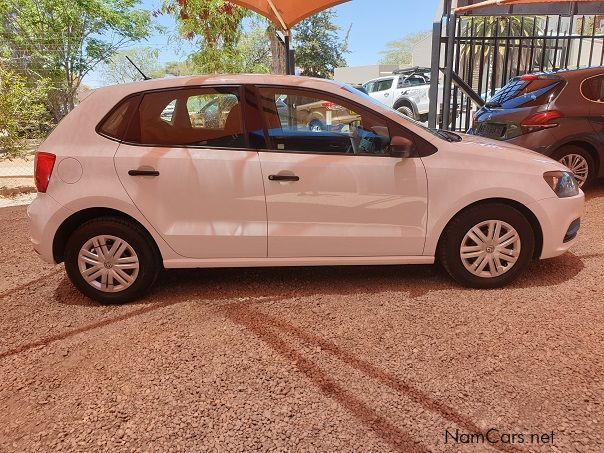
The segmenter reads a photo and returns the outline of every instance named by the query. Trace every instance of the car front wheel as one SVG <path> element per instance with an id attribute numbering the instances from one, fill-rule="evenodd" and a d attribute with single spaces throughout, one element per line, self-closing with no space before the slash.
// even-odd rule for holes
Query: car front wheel
<path id="1" fill-rule="evenodd" d="M 161 262 L 155 248 L 147 234 L 136 224 L 127 220 L 115 217 L 104 217 L 91 220 L 83 224 L 73 232 L 67 242 L 64 255 L 66 272 L 74 285 L 85 295 L 98 302 L 110 304 L 126 303 L 137 299 L 147 292 L 157 277 L 161 266 Z"/>
<path id="2" fill-rule="evenodd" d="M 491 203 L 475 206 L 461 213 L 452 220 L 446 228 L 439 249 L 439 257 L 443 266 L 452 277 L 462 285 L 477 288 L 495 288 L 503 286 L 514 280 L 526 267 L 534 254 L 535 239 L 531 224 L 521 212 L 507 204 Z"/>

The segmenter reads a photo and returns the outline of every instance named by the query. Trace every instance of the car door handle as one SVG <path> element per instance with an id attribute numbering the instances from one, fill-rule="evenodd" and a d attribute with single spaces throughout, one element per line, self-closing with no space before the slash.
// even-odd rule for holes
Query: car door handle
<path id="1" fill-rule="evenodd" d="M 293 175 L 275 174 L 277 175 L 269 175 L 268 178 L 271 181 L 299 181 L 299 176 Z"/>
<path id="2" fill-rule="evenodd" d="M 384 93 L 384 97 L 388 97 L 389 95 L 389 93 Z"/>
<path id="3" fill-rule="evenodd" d="M 129 170 L 128 173 L 131 176 L 158 176 L 160 175 L 159 171 L 155 170 L 147 170 L 137 169 L 135 170 Z"/>

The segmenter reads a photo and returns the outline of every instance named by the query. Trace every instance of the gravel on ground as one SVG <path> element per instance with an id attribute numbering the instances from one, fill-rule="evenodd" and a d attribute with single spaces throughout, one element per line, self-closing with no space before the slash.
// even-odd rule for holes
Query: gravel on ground
<path id="1" fill-rule="evenodd" d="M 0 208 L 0 297 L 3 309 L 0 327 L 0 452 L 193 452 L 197 451 L 366 452 L 604 452 L 604 183 L 589 192 L 580 238 L 572 251 L 559 258 L 535 262 L 521 279 L 506 289 L 486 291 L 460 288 L 434 266 L 399 266 L 193 270 L 166 272 L 146 300 L 123 306 L 100 306 L 80 295 L 69 282 L 62 266 L 44 265 L 29 247 L 25 207 Z"/>

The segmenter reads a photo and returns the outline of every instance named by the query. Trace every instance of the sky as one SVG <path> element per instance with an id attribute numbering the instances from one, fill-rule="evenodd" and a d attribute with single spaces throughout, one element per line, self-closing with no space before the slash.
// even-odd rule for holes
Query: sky
<path id="1" fill-rule="evenodd" d="M 386 43 L 417 32 L 431 29 L 439 0 L 353 0 L 333 8 L 337 14 L 335 21 L 341 28 L 340 32 L 343 37 L 352 24 L 349 42 L 350 53 L 346 55 L 348 66 L 376 64 L 381 59 L 380 51 L 386 49 Z M 193 50 L 192 44 L 174 37 L 175 23 L 171 16 L 163 15 L 153 20 L 168 29 L 163 33 L 156 33 L 147 40 L 136 44 L 135 47 L 151 47 L 159 50 L 159 63 L 163 64 L 170 61 L 181 61 Z M 103 84 L 97 70 L 84 77 L 84 83 L 92 87 L 97 87 Z M 162 0 L 141 0 L 141 8 L 149 10 L 159 9 Z"/>

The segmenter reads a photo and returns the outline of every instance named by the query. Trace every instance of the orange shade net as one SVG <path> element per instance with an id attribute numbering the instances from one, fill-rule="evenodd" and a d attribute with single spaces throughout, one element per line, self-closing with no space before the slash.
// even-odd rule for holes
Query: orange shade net
<path id="1" fill-rule="evenodd" d="M 252 10 L 268 19 L 283 30 L 289 30 L 299 22 L 308 17 L 321 11 L 350 0 L 229 0 L 230 2 Z"/>
<path id="2" fill-rule="evenodd" d="M 570 3 L 572 0 L 492 0 L 487 0 L 482 2 L 457 8 L 455 9 L 455 13 L 461 13 L 476 9 L 488 7 L 507 6 L 518 5 L 546 3 Z M 602 0 L 573 0 L 572 1 L 578 3 L 589 3 L 587 2 L 596 3 L 602 3 Z"/>

